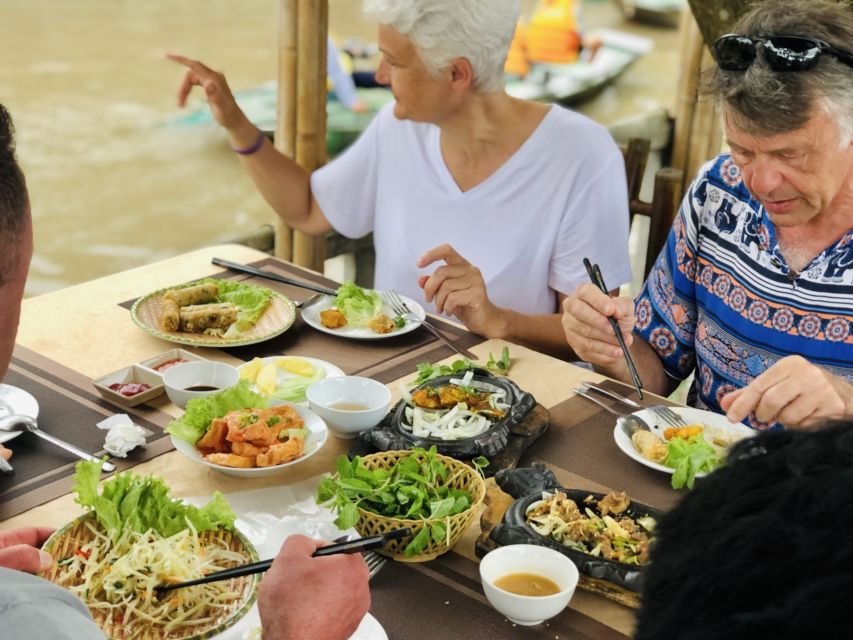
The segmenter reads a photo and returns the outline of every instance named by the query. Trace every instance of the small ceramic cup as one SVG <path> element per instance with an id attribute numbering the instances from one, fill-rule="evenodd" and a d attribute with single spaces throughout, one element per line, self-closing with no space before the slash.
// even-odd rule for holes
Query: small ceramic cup
<path id="1" fill-rule="evenodd" d="M 168 397 L 180 408 L 185 408 L 189 400 L 204 397 L 233 386 L 239 382 L 240 376 L 237 369 L 227 364 L 208 360 L 198 360 L 178 364 L 167 369 L 163 375 L 163 379 Z"/>
<path id="2" fill-rule="evenodd" d="M 391 398 L 391 393 L 385 385 L 370 378 L 351 376 L 342 376 L 323 379 L 311 385 L 307 390 L 306 395 L 310 409 L 319 415 L 327 424 L 329 431 L 338 438 L 349 439 L 355 438 L 360 432 L 375 427 L 386 414 Z"/>
<path id="3" fill-rule="evenodd" d="M 479 566 L 482 585 L 486 596 L 491 605 L 509 620 L 519 625 L 528 626 L 539 624 L 558 614 L 567 606 L 573 595 L 579 579 L 579 573 L 573 562 L 565 555 L 555 550 L 543 546 L 524 544 L 502 546 L 488 553 L 482 560 Z M 495 587 L 495 581 L 512 574 L 534 574 L 549 579 L 557 585 L 560 590 L 557 594 L 543 596 L 523 596 Z"/>

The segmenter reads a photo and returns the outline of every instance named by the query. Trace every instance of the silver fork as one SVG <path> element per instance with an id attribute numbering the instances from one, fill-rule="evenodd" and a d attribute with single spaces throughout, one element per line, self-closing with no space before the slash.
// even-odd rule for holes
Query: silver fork
<path id="1" fill-rule="evenodd" d="M 405 301 L 394 291 L 389 290 L 380 293 L 381 298 L 396 314 L 402 317 L 408 322 L 415 322 L 420 324 L 430 331 L 433 335 L 456 353 L 464 357 L 475 361 L 477 357 L 469 352 L 456 346 L 451 342 L 424 318 L 423 320 L 413 313 Z"/>
<path id="2" fill-rule="evenodd" d="M 387 558 L 372 551 L 367 551 L 362 554 L 369 570 L 369 578 L 372 579 L 387 562 Z"/>
<path id="3" fill-rule="evenodd" d="M 588 390 L 601 394 L 624 404 L 638 410 L 648 409 L 664 421 L 668 425 L 674 427 L 681 427 L 687 424 L 683 418 L 669 407 L 664 405 L 660 405 L 644 406 L 628 398 L 595 385 L 591 383 L 585 383 L 584 388 Z"/>

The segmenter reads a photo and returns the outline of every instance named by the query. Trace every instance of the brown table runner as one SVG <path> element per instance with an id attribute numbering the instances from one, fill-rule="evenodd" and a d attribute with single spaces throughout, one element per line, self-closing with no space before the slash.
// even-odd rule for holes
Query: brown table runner
<path id="1" fill-rule="evenodd" d="M 625 640 L 627 636 L 577 611 L 567 608 L 562 613 L 543 624 L 531 627 L 518 626 L 508 621 L 490 605 L 483 594 L 477 565 L 452 551 L 428 563 L 408 564 L 390 561 L 371 581 L 372 613 L 382 625 L 391 640 L 426 638 L 433 640 L 456 640 L 460 638 L 478 638 L 493 640 L 537 639 L 608 640 L 612 639 Z"/>
<path id="2" fill-rule="evenodd" d="M 116 413 L 127 413 L 140 426 L 152 432 L 145 449 L 136 449 L 125 459 L 113 458 L 118 470 L 123 470 L 172 449 L 171 441 L 161 429 L 173 418 L 144 404 L 133 408 L 120 408 L 101 399 L 92 386 L 89 378 L 18 345 L 3 383 L 22 388 L 34 396 L 40 405 L 38 424 L 43 430 L 96 455 L 102 456 L 105 431 L 97 428 L 96 423 Z M 16 472 L 10 476 L 0 475 L 0 521 L 65 494 L 72 490 L 74 469 L 79 458 L 31 434 L 23 433 L 6 444 L 14 453 L 11 460 Z"/>
<path id="3" fill-rule="evenodd" d="M 668 510 L 676 504 L 682 493 L 671 488 L 669 475 L 642 465 L 626 456 L 617 446 L 613 438 L 615 417 L 581 396 L 575 396 L 550 408 L 551 426 L 548 432 L 526 452 L 521 464 L 528 464 L 534 460 L 541 460 L 550 466 L 559 480 L 567 487 L 601 491 L 625 491 L 630 498 L 662 510 Z M 632 387 L 611 381 L 599 385 L 639 401 Z M 625 410 L 617 404 L 613 405 L 618 410 Z"/>
<path id="4" fill-rule="evenodd" d="M 253 345 L 226 349 L 229 353 L 244 360 L 265 356 L 285 354 L 315 357 L 330 361 L 349 375 L 365 375 L 386 383 L 413 372 L 417 363 L 425 361 L 433 362 L 455 354 L 425 329 L 418 329 L 398 337 L 372 341 L 354 340 L 334 336 L 315 330 L 304 323 L 300 314 L 292 328 L 276 338 Z M 335 289 L 339 283 L 271 257 L 249 264 L 270 272 Z M 312 291 L 291 285 L 231 272 L 222 272 L 212 277 L 233 279 L 270 288 L 296 301 L 303 301 L 315 295 Z M 467 349 L 482 342 L 484 339 L 450 323 L 432 317 L 431 322 L 453 343 Z M 135 300 L 121 302 L 122 307 L 130 308 Z"/>

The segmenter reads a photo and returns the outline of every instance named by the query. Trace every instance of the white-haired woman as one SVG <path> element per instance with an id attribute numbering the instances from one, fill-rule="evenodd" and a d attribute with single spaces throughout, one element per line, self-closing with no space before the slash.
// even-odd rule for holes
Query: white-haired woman
<path id="1" fill-rule="evenodd" d="M 364 0 L 364 12 L 379 22 L 378 41 L 382 56 L 376 79 L 389 86 L 395 97 L 347 153 L 310 175 L 275 149 L 239 109 L 223 76 L 197 61 L 171 55 L 188 69 L 178 95 L 181 105 L 194 85 L 203 86 L 215 118 L 227 130 L 232 146 L 267 201 L 289 226 L 314 235 L 334 229 L 350 238 L 373 232 L 376 252 L 375 286 L 434 302 L 436 311 L 457 317 L 472 331 L 490 338 L 502 338 L 561 355 L 569 355 L 558 312 L 563 299 L 587 278 L 582 262 L 585 255 L 599 264 L 608 283 L 614 287 L 631 280 L 627 249 L 628 217 L 624 167 L 620 152 L 605 129 L 586 118 L 562 108 L 511 98 L 503 89 L 503 65 L 519 14 L 519 0 Z"/>

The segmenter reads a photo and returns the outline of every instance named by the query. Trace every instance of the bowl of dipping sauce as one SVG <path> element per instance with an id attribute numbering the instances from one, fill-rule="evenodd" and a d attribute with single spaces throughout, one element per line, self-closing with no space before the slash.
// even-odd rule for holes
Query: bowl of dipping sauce
<path id="1" fill-rule="evenodd" d="M 519 625 L 528 626 L 539 624 L 561 612 L 571 600 L 579 579 L 578 569 L 569 558 L 556 550 L 536 545 L 519 544 L 500 547 L 486 554 L 479 565 L 481 580 L 485 595 L 492 606 L 509 620 Z"/>
<path id="2" fill-rule="evenodd" d="M 310 409 L 319 415 L 327 424 L 329 431 L 338 438 L 349 439 L 355 438 L 360 432 L 375 427 L 386 414 L 391 398 L 391 392 L 385 385 L 370 378 L 354 376 L 344 376 L 323 379 L 308 387 L 306 394 Z"/>
<path id="3" fill-rule="evenodd" d="M 206 396 L 236 385 L 239 380 L 239 373 L 236 368 L 223 363 L 206 360 L 198 360 L 176 364 L 168 368 L 163 374 L 163 379 L 168 397 L 180 408 L 185 408 L 189 400 Z"/>

